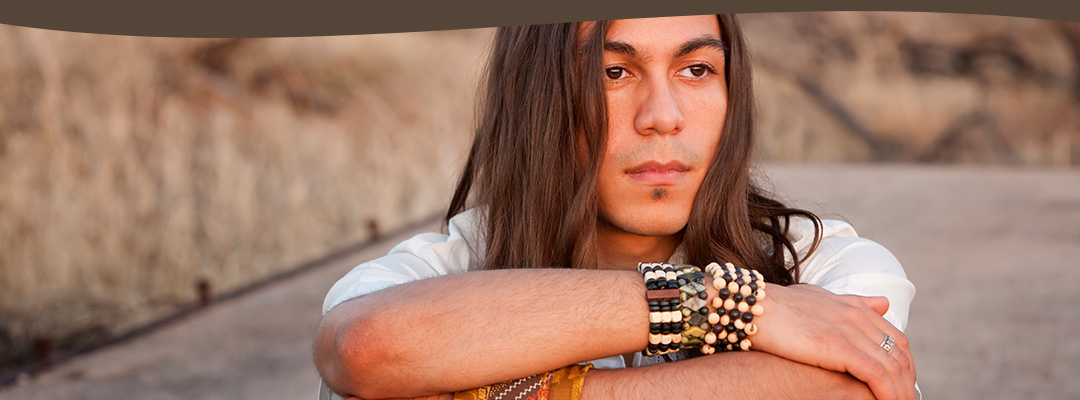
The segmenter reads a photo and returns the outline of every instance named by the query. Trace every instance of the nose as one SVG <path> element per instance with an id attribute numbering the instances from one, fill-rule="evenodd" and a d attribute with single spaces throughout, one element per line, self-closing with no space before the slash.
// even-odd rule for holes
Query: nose
<path id="1" fill-rule="evenodd" d="M 685 121 L 670 83 L 666 80 L 662 79 L 655 81 L 645 89 L 647 93 L 643 103 L 639 105 L 638 113 L 635 118 L 635 127 L 638 133 L 643 135 L 654 134 L 674 134 L 681 130 Z"/>

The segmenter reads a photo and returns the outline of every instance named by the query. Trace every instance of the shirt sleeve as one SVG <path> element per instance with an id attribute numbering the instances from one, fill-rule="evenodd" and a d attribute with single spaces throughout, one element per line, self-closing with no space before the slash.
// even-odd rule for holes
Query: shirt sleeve
<path id="1" fill-rule="evenodd" d="M 475 211 L 470 211 L 454 217 L 450 222 L 448 228 L 449 234 L 431 233 L 421 233 L 395 246 L 386 256 L 358 265 L 332 286 L 325 298 L 322 309 L 323 314 L 345 301 L 396 285 L 416 280 L 467 271 L 474 262 L 474 248 L 467 239 L 475 229 Z"/>
<path id="2" fill-rule="evenodd" d="M 818 248 L 801 266 L 800 282 L 818 286 L 837 294 L 850 294 L 868 296 L 883 296 L 889 299 L 889 309 L 883 317 L 903 332 L 907 325 L 910 305 L 915 294 L 915 287 L 907 278 L 902 266 L 893 254 L 883 246 L 869 239 L 858 237 L 853 228 L 845 222 L 832 220 L 823 220 L 823 229 L 822 240 Z M 803 249 L 808 249 L 807 239 L 812 240 L 812 225 L 810 225 L 811 233 L 799 236 L 795 246 L 804 254 Z"/>

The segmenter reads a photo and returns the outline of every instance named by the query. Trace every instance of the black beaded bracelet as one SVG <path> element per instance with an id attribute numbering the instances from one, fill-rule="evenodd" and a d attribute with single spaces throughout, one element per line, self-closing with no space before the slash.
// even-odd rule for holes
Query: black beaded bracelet
<path id="1" fill-rule="evenodd" d="M 675 267 L 669 264 L 653 263 L 639 263 L 638 269 L 643 275 L 646 286 L 646 299 L 648 303 L 650 314 L 650 326 L 649 343 L 642 353 L 650 356 L 678 350 L 680 339 L 679 334 L 682 330 L 681 315 L 678 310 L 681 305 L 679 295 L 677 277 L 675 273 Z"/>

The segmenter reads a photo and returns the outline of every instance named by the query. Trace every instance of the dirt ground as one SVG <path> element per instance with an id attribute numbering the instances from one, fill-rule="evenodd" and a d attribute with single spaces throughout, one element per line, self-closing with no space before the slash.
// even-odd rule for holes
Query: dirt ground
<path id="1" fill-rule="evenodd" d="M 1073 269 L 1080 256 L 1080 171 L 1060 169 L 1013 169 L 968 167 L 797 165 L 766 166 L 777 191 L 785 198 L 829 218 L 848 219 L 862 235 L 884 244 L 899 258 L 918 291 L 912 308 L 908 332 L 916 359 L 920 386 L 927 399 L 1067 399 L 1080 397 L 1080 382 L 1073 377 L 1080 366 L 1080 340 L 1072 334 L 1080 329 L 1080 290 L 1076 290 L 1080 274 Z M 73 398 L 86 399 L 313 399 L 317 392 L 317 379 L 310 358 L 310 342 L 323 296 L 333 282 L 358 262 L 384 254 L 394 243 L 415 232 L 405 232 L 307 273 L 212 307 L 147 335 L 79 357 L 37 377 L 23 379 L 19 384 L 0 390 L 0 400 Z"/>

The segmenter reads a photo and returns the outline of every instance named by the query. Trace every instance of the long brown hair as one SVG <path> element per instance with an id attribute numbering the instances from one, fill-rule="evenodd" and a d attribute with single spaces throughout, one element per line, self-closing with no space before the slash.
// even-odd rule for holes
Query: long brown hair
<path id="1" fill-rule="evenodd" d="M 475 138 L 464 170 L 446 215 L 447 220 L 466 209 L 468 200 L 485 211 L 480 213 L 485 251 L 481 263 L 483 269 L 558 267 L 592 268 L 596 266 L 597 176 L 606 145 L 606 101 L 602 75 L 603 41 L 611 22 L 601 21 L 582 33 L 576 23 L 508 27 L 497 30 L 481 98 Z M 768 281 L 786 285 L 797 281 L 799 260 L 789 266 L 785 264 L 784 251 L 797 254 L 787 235 L 791 217 L 800 216 L 812 220 L 816 230 L 811 253 L 820 241 L 821 222 L 813 213 L 785 206 L 754 185 L 749 174 L 754 144 L 754 106 L 750 60 L 739 23 L 734 15 L 718 15 L 722 36 L 729 47 L 725 65 L 729 97 L 726 120 L 716 153 L 692 206 L 689 222 L 684 231 L 682 244 L 688 263 L 699 265 L 722 260 L 761 271 Z"/>

